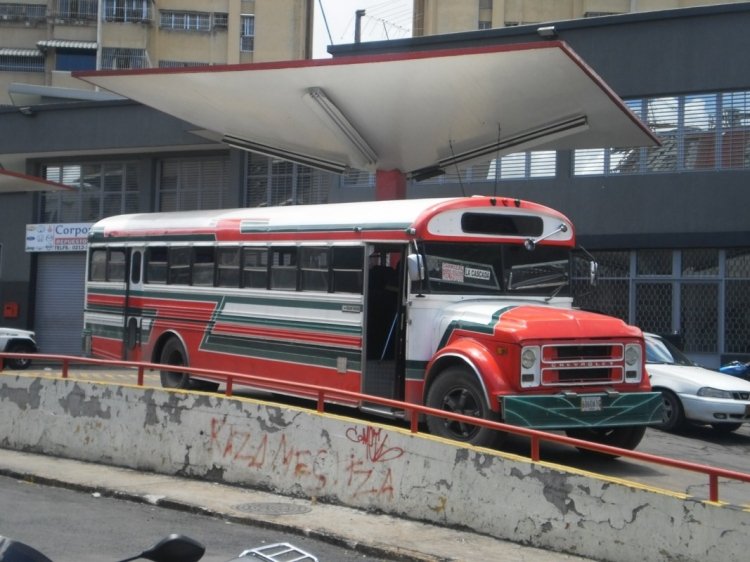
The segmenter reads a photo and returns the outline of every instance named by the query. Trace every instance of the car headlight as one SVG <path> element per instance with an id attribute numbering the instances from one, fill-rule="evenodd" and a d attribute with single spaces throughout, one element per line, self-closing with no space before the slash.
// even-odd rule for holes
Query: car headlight
<path id="1" fill-rule="evenodd" d="M 703 397 L 715 398 L 726 399 L 732 399 L 733 397 L 732 392 L 713 388 L 709 387 L 703 387 L 698 390 L 697 395 Z"/>

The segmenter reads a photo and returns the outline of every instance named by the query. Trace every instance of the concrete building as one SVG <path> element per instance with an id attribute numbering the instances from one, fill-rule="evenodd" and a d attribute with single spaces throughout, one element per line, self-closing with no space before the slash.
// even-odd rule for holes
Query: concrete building
<path id="1" fill-rule="evenodd" d="M 564 212 L 575 222 L 580 243 L 600 260 L 602 279 L 595 291 L 577 291 L 577 304 L 613 314 L 653 332 L 681 334 L 690 356 L 712 367 L 732 358 L 750 358 L 750 233 L 743 209 L 750 201 L 747 189 L 750 167 L 750 61 L 741 55 L 747 46 L 746 30 L 750 24 L 750 2 L 579 19 L 546 20 L 544 26 L 530 25 L 332 47 L 333 57 L 556 40 L 567 42 L 662 139 L 661 148 L 606 148 L 584 151 L 538 151 L 509 155 L 422 181 L 408 180 L 406 197 L 494 193 L 541 202 Z M 18 107 L 0 108 L 0 130 L 14 133 L 0 135 L 0 165 L 74 186 L 74 192 L 0 194 L 0 303 L 18 303 L 18 314 L 1 319 L 4 324 L 36 328 L 43 351 L 79 353 L 84 258 L 77 246 L 36 246 L 26 239 L 46 230 L 70 229 L 108 215 L 131 211 L 180 210 L 374 199 L 373 176 L 355 171 L 339 176 L 229 148 L 195 126 L 126 100 L 115 99 L 36 105 L 21 113 Z"/>
<path id="2" fill-rule="evenodd" d="M 162 0 L 157 3 L 149 0 L 20 0 L 15 2 L 0 2 L 0 104 L 13 100 L 20 105 L 39 98 L 38 91 L 31 85 L 78 89 L 87 87 L 79 81 L 71 78 L 70 71 L 87 69 L 164 68 L 311 58 L 313 0 Z"/>
<path id="3" fill-rule="evenodd" d="M 485 0 L 414 0 L 413 35 L 416 37 L 533 24 L 544 22 L 586 18 L 721 4 L 738 3 L 743 0 Z"/>

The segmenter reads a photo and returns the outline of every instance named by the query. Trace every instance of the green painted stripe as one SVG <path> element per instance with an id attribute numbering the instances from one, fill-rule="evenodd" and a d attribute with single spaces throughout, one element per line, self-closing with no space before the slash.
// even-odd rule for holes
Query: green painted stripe
<path id="1" fill-rule="evenodd" d="M 438 349 L 442 349 L 447 343 L 455 330 L 462 330 L 486 335 L 490 335 L 494 333 L 494 329 L 501 315 L 515 308 L 517 305 L 511 305 L 502 308 L 494 312 L 489 323 L 483 324 L 461 320 L 455 320 L 448 325 L 438 345 Z"/>

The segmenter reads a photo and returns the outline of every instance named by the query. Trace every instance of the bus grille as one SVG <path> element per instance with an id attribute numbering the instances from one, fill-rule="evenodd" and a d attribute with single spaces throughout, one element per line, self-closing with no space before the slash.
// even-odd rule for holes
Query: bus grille
<path id="1" fill-rule="evenodd" d="M 589 344 L 551 344 L 542 346 L 542 384 L 546 386 L 558 386 L 608 384 L 624 382 L 624 345 L 619 343 L 591 343 Z"/>

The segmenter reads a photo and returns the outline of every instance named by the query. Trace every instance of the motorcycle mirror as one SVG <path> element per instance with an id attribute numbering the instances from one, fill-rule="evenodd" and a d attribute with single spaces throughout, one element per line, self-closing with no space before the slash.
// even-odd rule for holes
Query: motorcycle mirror
<path id="1" fill-rule="evenodd" d="M 205 547 L 199 542 L 187 536 L 176 534 L 171 534 L 140 554 L 136 556 L 119 561 L 122 562 L 130 562 L 141 558 L 157 562 L 196 562 L 201 559 L 205 551 Z"/>

